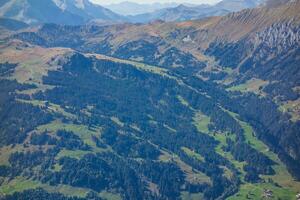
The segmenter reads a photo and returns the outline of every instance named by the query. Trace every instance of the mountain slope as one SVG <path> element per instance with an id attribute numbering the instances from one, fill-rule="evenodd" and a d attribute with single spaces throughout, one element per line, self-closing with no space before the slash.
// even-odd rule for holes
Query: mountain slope
<path id="1" fill-rule="evenodd" d="M 299 11 L 300 2 L 295 2 L 245 10 L 220 17 L 212 17 L 203 20 L 167 23 L 159 21 L 148 24 L 122 24 L 107 26 L 72 26 L 49 24 L 17 32 L 9 32 L 1 36 L 0 51 L 0 96 L 0 191 L 4 199 L 29 199 L 33 197 L 52 199 L 209 199 L 260 199 L 265 197 L 277 199 L 294 199 L 300 188 L 299 115 L 293 105 L 299 101 L 299 29 L 300 20 Z"/>
<path id="2" fill-rule="evenodd" d="M 0 7 L 0 12 L 2 17 L 10 18 L 25 22 L 30 24 L 35 23 L 45 23 L 70 24 L 74 24 L 78 23 L 79 24 L 84 22 L 84 19 L 78 16 L 68 12 L 64 12 L 59 8 L 55 4 L 52 0 L 41 1 L 33 0 L 28 0 L 24 1 L 20 0 L 14 0 L 12 1 L 8 1 Z M 43 12 L 43 8 L 47 8 L 47 12 Z"/>
<path id="3" fill-rule="evenodd" d="M 0 18 L 0 26 L 6 29 L 14 31 L 22 29 L 27 28 L 29 25 L 20 21 L 15 20 L 11 19 L 4 18 Z"/>
<path id="4" fill-rule="evenodd" d="M 224 17 L 218 17 L 207 19 L 203 21 L 197 21 L 177 23 L 164 23 L 158 22 L 148 25 L 129 25 L 113 26 L 96 29 L 84 29 L 84 31 L 80 31 L 81 35 L 75 33 L 76 37 L 86 38 L 82 40 L 73 40 L 69 42 L 63 38 L 68 34 L 74 31 L 66 27 L 56 27 L 53 35 L 53 27 L 44 26 L 38 33 L 21 33 L 14 37 L 29 41 L 37 37 L 38 45 L 53 46 L 62 45 L 50 41 L 56 41 L 63 40 L 67 43 L 67 47 L 75 48 L 82 51 L 103 53 L 125 59 L 129 59 L 144 62 L 148 64 L 169 68 L 174 68 L 182 73 L 189 74 L 196 73 L 205 67 L 202 63 L 197 60 L 206 56 L 214 56 L 221 66 L 217 67 L 219 76 L 226 81 L 229 77 L 223 72 L 223 68 L 232 68 L 235 75 L 226 87 L 237 85 L 253 78 L 256 78 L 271 82 L 279 79 L 283 83 L 278 91 L 273 91 L 271 83 L 265 90 L 275 102 L 279 105 L 287 103 L 287 101 L 294 101 L 298 99 L 297 91 L 290 89 L 284 94 L 287 88 L 296 88 L 298 84 L 296 80 L 299 72 L 287 69 L 283 70 L 286 64 L 278 61 L 284 58 L 292 52 L 296 55 L 298 54 L 298 39 L 297 35 L 299 22 L 299 1 L 272 8 L 266 8 L 250 9 L 228 15 Z M 299 156 L 298 145 L 288 144 L 287 139 L 291 136 L 285 136 L 281 139 L 283 133 L 276 131 L 274 133 L 279 140 L 286 140 L 283 145 L 283 149 L 285 155 L 294 159 L 298 160 Z M 262 49 L 263 54 L 269 47 L 275 50 L 269 55 L 261 56 L 257 50 Z M 290 65 L 293 70 L 297 65 L 295 59 L 290 60 L 285 59 L 288 62 L 294 62 Z M 266 74 L 269 70 L 274 70 L 275 76 L 271 74 Z M 271 37 L 268 33 L 274 31 L 276 37 Z M 279 96 L 286 96 L 281 101 L 277 101 Z M 249 69 L 254 61 L 257 66 Z M 274 64 L 279 62 L 279 66 L 274 69 Z M 269 63 L 265 69 L 263 67 L 266 61 Z M 279 48 L 284 44 L 286 49 Z M 289 30 L 288 34 L 284 34 L 285 30 Z M 275 55 L 275 60 L 269 60 Z M 286 82 L 283 77 L 289 77 Z M 66 36 L 69 38 L 76 38 L 73 36 Z M 278 45 L 277 50 L 272 47 Z M 213 77 L 214 73 L 208 73 Z M 244 67 L 238 67 L 243 64 L 244 62 Z M 246 67 L 248 71 L 244 74 Z M 60 34 L 61 30 L 65 33 Z M 88 41 L 93 40 L 92 44 Z M 293 131 L 289 134 L 294 135 Z M 289 149 L 293 146 L 294 150 Z"/>
<path id="5" fill-rule="evenodd" d="M 115 21 L 115 22 L 120 21 L 123 19 L 121 16 L 101 6 L 92 3 L 88 0 L 75 0 L 77 1 L 71 0 L 54 0 L 55 3 L 63 10 L 77 15 L 82 17 L 86 20 L 96 19 L 100 20 L 104 20 Z"/>
<path id="6" fill-rule="evenodd" d="M 11 198 L 18 198 L 25 195 L 35 196 L 36 192 L 46 195 L 57 187 L 62 195 L 86 197 L 93 195 L 105 199 L 104 193 L 123 199 L 154 198 L 182 198 L 186 195 L 191 195 L 197 198 L 225 198 L 237 192 L 240 178 L 254 188 L 263 186 L 280 193 L 278 197 L 293 197 L 298 186 L 292 179 L 274 153 L 267 151 L 267 146 L 256 138 L 250 125 L 239 118 L 237 113 L 233 114 L 226 109 L 228 100 L 242 114 L 243 108 L 238 105 L 246 99 L 231 99 L 226 92 L 208 82 L 201 81 L 172 70 L 97 54 L 79 54 L 70 49 L 58 48 L 42 48 L 14 40 L 1 47 L 1 58 L 4 62 L 1 67 L 2 87 L 2 96 L 1 113 L 6 113 L 5 120 L 1 122 L 1 177 L 10 175 L 10 180 L 4 178 L 4 184 L 0 188 L 4 194 L 15 194 Z M 3 105 L 13 109 L 23 109 L 24 116 L 19 115 L 17 124 L 22 123 L 22 132 L 13 125 L 16 119 L 14 110 L 6 110 Z M 45 190 L 31 190 L 21 193 L 15 192 L 40 186 Z M 273 179 L 279 186 L 271 182 L 262 183 L 269 178 Z M 292 188 L 279 178 L 283 175 Z M 34 123 L 26 124 L 29 115 Z M 37 170 L 32 169 L 39 165 L 43 166 Z M 19 190 L 18 184 L 26 185 Z M 123 182 L 121 177 L 126 177 L 127 182 Z M 9 185 L 11 189 L 5 189 L 5 185 Z M 273 110 L 274 114 L 280 116 L 278 112 Z M 30 171 L 28 175 L 23 169 Z"/>

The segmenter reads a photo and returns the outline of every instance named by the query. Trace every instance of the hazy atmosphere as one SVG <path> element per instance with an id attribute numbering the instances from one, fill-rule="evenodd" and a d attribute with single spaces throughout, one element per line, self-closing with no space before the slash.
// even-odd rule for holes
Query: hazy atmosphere
<path id="1" fill-rule="evenodd" d="M 105 5 L 118 3 L 125 2 L 132 2 L 136 3 L 143 4 L 163 3 L 181 3 L 198 4 L 214 4 L 220 1 L 220 0 L 185 0 L 150 0 L 130 0 L 126 1 L 122 0 L 90 0 L 93 2 L 101 5 Z"/>

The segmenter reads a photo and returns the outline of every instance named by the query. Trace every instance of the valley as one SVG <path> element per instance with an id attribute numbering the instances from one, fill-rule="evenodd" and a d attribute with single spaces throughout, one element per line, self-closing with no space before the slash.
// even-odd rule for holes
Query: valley
<path id="1" fill-rule="evenodd" d="M 185 200 L 206 199 L 295 199 L 300 190 L 300 131 L 299 114 L 298 110 L 300 70 L 299 65 L 300 39 L 299 35 L 300 19 L 300 1 L 294 1 L 279 6 L 248 9 L 222 16 L 183 22 L 166 22 L 158 21 L 148 24 L 76 25 L 45 24 L 6 33 L 0 39 L 0 199 L 57 199 L 62 200 L 181 199 Z"/>

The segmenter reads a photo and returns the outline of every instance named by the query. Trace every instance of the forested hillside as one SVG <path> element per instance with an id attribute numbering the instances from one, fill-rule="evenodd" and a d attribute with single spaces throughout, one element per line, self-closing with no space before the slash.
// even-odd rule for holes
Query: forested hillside
<path id="1" fill-rule="evenodd" d="M 104 26 L 83 25 L 75 26 L 48 24 L 17 32 L 9 31 L 1 35 L 0 51 L 0 199 L 6 200 L 49 199 L 74 200 L 93 199 L 122 199 L 126 200 L 147 199 L 266 199 L 295 199 L 300 190 L 300 173 L 299 70 L 299 28 L 300 22 L 299 1 L 271 7 L 248 9 L 222 17 L 214 17 L 196 21 L 166 23 L 159 21 L 149 24 L 127 24 Z"/>

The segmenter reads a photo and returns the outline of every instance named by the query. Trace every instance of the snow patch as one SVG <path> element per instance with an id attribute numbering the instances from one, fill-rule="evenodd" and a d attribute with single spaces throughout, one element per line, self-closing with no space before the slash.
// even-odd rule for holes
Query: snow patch
<path id="1" fill-rule="evenodd" d="M 85 7 L 85 5 L 84 0 L 75 0 L 75 5 L 77 8 L 84 9 Z"/>
<path id="2" fill-rule="evenodd" d="M 53 1 L 60 9 L 65 10 L 67 6 L 65 0 L 53 0 Z"/>

